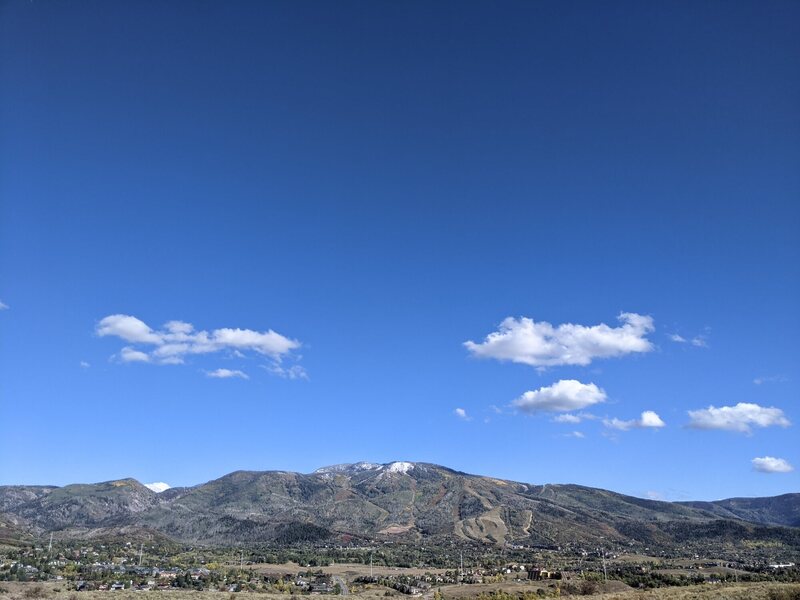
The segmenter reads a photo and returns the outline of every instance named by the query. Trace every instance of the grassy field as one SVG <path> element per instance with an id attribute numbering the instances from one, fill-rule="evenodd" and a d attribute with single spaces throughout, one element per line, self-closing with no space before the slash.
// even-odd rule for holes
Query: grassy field
<path id="1" fill-rule="evenodd" d="M 261 574 L 284 574 L 288 573 L 295 574 L 304 570 L 321 571 L 326 574 L 342 576 L 348 579 L 360 576 L 370 576 L 370 566 L 359 563 L 343 563 L 319 567 L 305 567 L 292 562 L 281 564 L 260 564 L 248 565 L 248 569 L 252 569 Z M 406 575 L 413 576 L 423 575 L 427 573 L 443 573 L 446 569 L 391 567 L 374 565 L 372 572 L 376 576 Z M 231 567 L 237 568 L 238 564 L 233 563 Z"/>
<path id="2" fill-rule="evenodd" d="M 4 582 L 0 585 L 0 600 L 109 600 L 110 596 L 118 600 L 244 600 L 248 598 L 267 600 L 299 600 L 303 597 L 298 595 L 247 592 L 234 593 L 215 591 L 199 592 L 179 589 L 162 591 L 104 591 L 78 592 L 70 591 L 65 583 L 30 583 Z M 604 600 L 800 600 L 800 584 L 755 583 L 751 584 L 713 585 L 662 588 L 644 591 L 632 590 L 619 582 L 609 582 L 605 588 L 601 587 L 589 597 Z M 556 589 L 545 584 L 527 583 L 504 583 L 506 584 L 456 585 L 440 587 L 444 600 L 473 600 L 484 594 L 500 590 L 520 599 L 524 593 L 535 593 L 540 586 L 548 598 L 557 596 Z M 413 598 L 380 586 L 371 585 L 355 590 L 350 597 L 360 600 L 378 600 L 392 597 L 396 600 L 404 600 Z M 319 600 L 341 600 L 342 596 L 313 595 Z M 425 600 L 431 598 L 432 592 L 425 595 Z"/>

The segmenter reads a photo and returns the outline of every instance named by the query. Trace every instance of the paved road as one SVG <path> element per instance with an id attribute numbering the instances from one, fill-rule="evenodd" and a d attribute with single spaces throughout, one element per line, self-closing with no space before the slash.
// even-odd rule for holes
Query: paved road
<path id="1" fill-rule="evenodd" d="M 340 587 L 342 596 L 349 596 L 349 590 L 346 583 L 345 579 L 339 576 L 334 576 L 332 577 L 334 584 L 338 584 Z"/>

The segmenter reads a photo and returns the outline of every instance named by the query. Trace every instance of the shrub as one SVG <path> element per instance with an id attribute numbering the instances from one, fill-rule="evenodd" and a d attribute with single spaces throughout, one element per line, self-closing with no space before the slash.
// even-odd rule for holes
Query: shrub
<path id="1" fill-rule="evenodd" d="M 579 593 L 582 595 L 590 595 L 595 594 L 598 590 L 598 586 L 597 582 L 590 580 L 583 580 L 579 586 Z"/>
<path id="2" fill-rule="evenodd" d="M 768 591 L 768 600 L 800 600 L 800 587 L 792 586 L 793 587 L 781 588 L 773 588 Z"/>
<path id="3" fill-rule="evenodd" d="M 40 585 L 36 585 L 28 588 L 23 591 L 23 597 L 27 599 L 33 599 L 46 598 L 47 594 L 44 587 Z"/>

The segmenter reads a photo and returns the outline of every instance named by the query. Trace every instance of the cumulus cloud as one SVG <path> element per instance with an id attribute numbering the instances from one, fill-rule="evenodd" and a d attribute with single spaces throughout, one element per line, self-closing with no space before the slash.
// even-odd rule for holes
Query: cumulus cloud
<path id="1" fill-rule="evenodd" d="M 535 323 L 533 319 L 508 317 L 500 325 L 498 331 L 491 333 L 480 343 L 468 341 L 463 344 L 474 356 L 524 364 L 542 369 L 550 366 L 567 365 L 588 365 L 595 359 L 621 356 L 626 354 L 648 352 L 653 349 L 653 344 L 645 336 L 654 330 L 653 318 L 633 313 L 621 313 L 617 319 L 622 323 L 617 328 L 603 324 L 588 326 L 567 323 L 555 326 L 543 321 Z"/>
<path id="2" fill-rule="evenodd" d="M 678 334 L 669 334 L 668 336 L 671 341 L 678 343 L 686 343 L 687 341 L 685 338 Z"/>
<path id="3" fill-rule="evenodd" d="M 143 485 L 156 493 L 160 493 L 167 490 L 171 488 L 171 486 L 164 482 L 155 482 L 151 483 L 147 483 Z"/>
<path id="4" fill-rule="evenodd" d="M 713 406 L 703 409 L 688 412 L 690 419 L 688 426 L 692 428 L 708 430 L 712 429 L 733 431 L 743 433 L 750 433 L 753 426 L 762 428 L 772 426 L 788 427 L 791 423 L 786 417 L 781 409 L 773 407 L 763 407 L 754 403 L 739 403 L 734 406 L 725 406 L 717 408 Z"/>
<path id="5" fill-rule="evenodd" d="M 120 353 L 120 360 L 127 363 L 130 362 L 150 362 L 150 357 L 147 353 L 136 350 L 130 347 L 123 347 Z"/>
<path id="6" fill-rule="evenodd" d="M 635 428 L 662 428 L 666 426 L 665 422 L 661 418 L 656 412 L 648 410 L 641 413 L 639 419 L 621 420 L 617 418 L 603 420 L 603 424 L 607 427 L 618 430 L 625 431 Z"/>
<path id="7" fill-rule="evenodd" d="M 241 370 L 232 370 L 224 368 L 219 368 L 213 371 L 209 371 L 206 373 L 208 377 L 215 378 L 236 378 L 249 379 L 249 376 Z"/>
<path id="8" fill-rule="evenodd" d="M 154 329 L 141 320 L 131 315 L 115 314 L 101 319 L 96 326 L 96 334 L 101 337 L 111 336 L 119 338 L 131 344 L 120 351 L 119 358 L 122 362 L 147 362 L 165 365 L 183 364 L 187 356 L 226 352 L 241 357 L 250 352 L 266 357 L 269 361 L 272 372 L 290 379 L 306 378 L 306 372 L 301 366 L 283 367 L 280 362 L 301 346 L 299 341 L 286 337 L 272 330 L 263 331 L 235 328 L 221 328 L 210 331 L 196 330 L 192 324 L 177 320 L 168 321 L 161 329 Z"/>
<path id="9" fill-rule="evenodd" d="M 521 411 L 530 414 L 534 414 L 542 412 L 567 412 L 581 409 L 605 401 L 607 397 L 605 392 L 593 383 L 585 384 L 575 380 L 561 380 L 550 386 L 542 387 L 536 390 L 526 392 L 512 402 L 512 405 Z"/>
<path id="10" fill-rule="evenodd" d="M 753 458 L 751 462 L 754 470 L 764 473 L 785 473 L 793 471 L 794 467 L 785 459 L 767 456 L 761 457 Z"/>
<path id="11" fill-rule="evenodd" d="M 129 342 L 151 344 L 159 344 L 163 343 L 162 337 L 155 332 L 147 325 L 144 322 L 133 316 L 117 314 L 108 316 L 104 318 L 97 324 L 96 331 L 97 335 L 101 336 L 115 336 Z"/>

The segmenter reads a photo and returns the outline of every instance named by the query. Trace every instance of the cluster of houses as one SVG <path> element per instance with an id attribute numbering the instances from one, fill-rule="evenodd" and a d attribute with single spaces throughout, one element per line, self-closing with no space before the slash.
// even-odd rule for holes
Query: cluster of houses
<path id="1" fill-rule="evenodd" d="M 108 565 L 98 565 L 98 571 L 110 571 L 115 574 L 134 574 L 138 576 L 136 581 L 130 578 L 126 581 L 98 582 L 87 580 L 79 580 L 75 582 L 75 591 L 113 591 L 125 589 L 133 589 L 139 591 L 153 590 L 157 589 L 164 590 L 174 587 L 175 578 L 188 576 L 192 581 L 203 581 L 209 578 L 211 572 L 205 568 L 195 568 L 185 571 L 175 568 L 161 569 L 154 567 L 121 567 L 115 564 L 113 569 L 107 569 Z M 142 580 L 142 576 L 149 578 Z"/>
<path id="2" fill-rule="evenodd" d="M 404 594 L 415 596 L 423 595 L 435 586 L 460 583 L 469 584 L 476 584 L 498 582 L 510 578 L 518 580 L 537 580 L 560 579 L 562 575 L 558 572 L 535 566 L 518 564 L 513 564 L 493 569 L 471 568 L 460 571 L 448 571 L 444 573 L 429 573 L 414 576 L 404 575 L 363 576 L 356 579 L 354 583 L 369 584 L 377 584 L 392 588 Z"/>
<path id="3" fill-rule="evenodd" d="M 330 575 L 318 574 L 312 576 L 300 574 L 294 580 L 294 585 L 302 591 L 314 594 L 333 594 L 335 591 L 335 586 Z"/>

